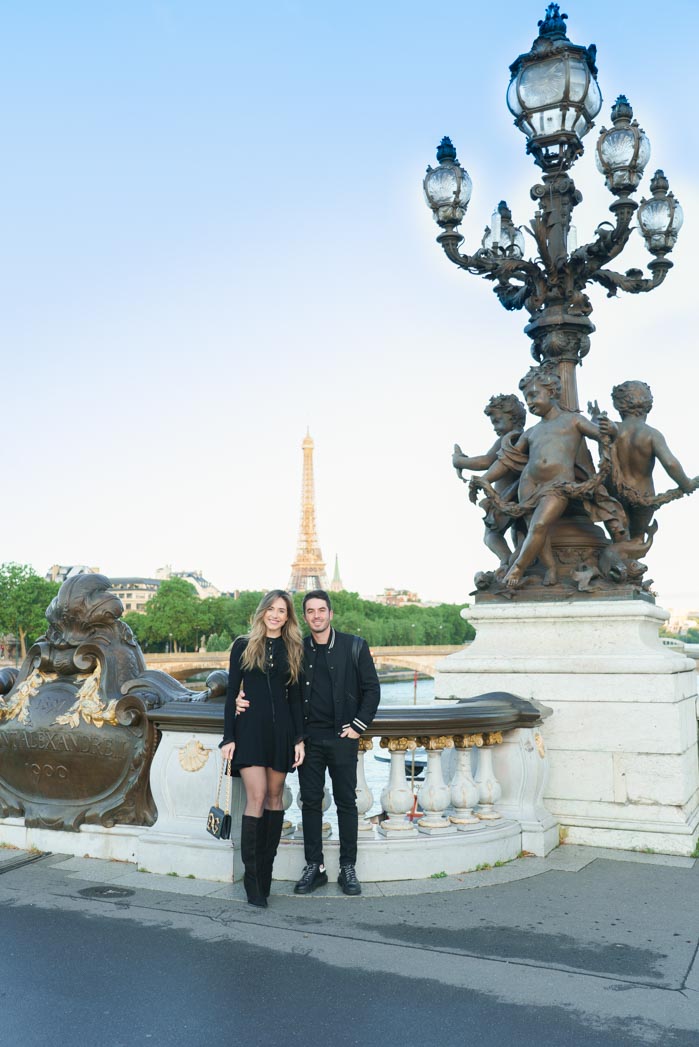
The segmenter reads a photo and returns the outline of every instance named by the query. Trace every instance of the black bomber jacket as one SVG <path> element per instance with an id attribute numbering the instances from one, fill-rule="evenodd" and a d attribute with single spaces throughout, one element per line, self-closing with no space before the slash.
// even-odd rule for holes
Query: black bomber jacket
<path id="1" fill-rule="evenodd" d="M 380 701 L 380 685 L 374 664 L 366 641 L 358 637 L 331 629 L 327 652 L 327 664 L 332 683 L 333 701 L 335 713 L 335 728 L 338 735 L 348 726 L 361 735 L 371 725 Z M 313 678 L 315 646 L 311 635 L 304 638 L 304 654 L 302 692 L 304 723 L 308 721 Z"/>

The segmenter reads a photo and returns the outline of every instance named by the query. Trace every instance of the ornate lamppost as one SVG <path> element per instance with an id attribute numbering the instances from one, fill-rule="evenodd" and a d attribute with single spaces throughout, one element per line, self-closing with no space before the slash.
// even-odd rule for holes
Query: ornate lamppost
<path id="1" fill-rule="evenodd" d="M 472 254 L 461 253 L 463 238 L 458 228 L 467 210 L 472 188 L 471 178 L 458 162 L 455 147 L 445 137 L 437 150 L 438 168 L 428 167 L 424 183 L 425 197 L 442 232 L 437 239 L 449 259 L 463 269 L 495 282 L 495 292 L 506 310 L 526 309 L 531 319 L 525 330 L 533 342 L 532 353 L 537 362 L 552 361 L 559 365 L 565 405 L 576 410 L 575 366 L 589 351 L 589 336 L 596 329 L 589 318 L 592 308 L 584 288 L 597 281 L 613 296 L 620 289 L 634 293 L 652 290 L 662 282 L 673 263 L 666 257 L 676 242 L 683 215 L 663 173 L 658 171 L 651 183 L 652 199 L 641 203 L 638 227 L 653 258 L 648 279 L 637 268 L 621 273 L 605 268 L 624 249 L 632 230 L 631 221 L 639 205 L 632 199 L 650 157 L 650 142 L 633 117 L 632 107 L 621 95 L 612 109 L 612 128 L 602 128 L 596 148 L 596 162 L 616 200 L 610 206 L 615 222 L 599 225 L 594 242 L 577 248 L 571 215 L 582 198 L 568 172 L 583 152 L 582 140 L 590 130 L 603 102 L 597 82 L 596 48 L 575 45 L 566 38 L 565 14 L 552 2 L 530 51 L 513 61 L 507 103 L 517 126 L 527 136 L 527 151 L 543 172 L 542 182 L 532 186 L 531 197 L 539 205 L 531 225 L 538 250 L 537 259 L 525 259 L 524 236 L 513 224 L 506 203 L 500 203 L 478 249 Z"/>
<path id="2" fill-rule="evenodd" d="M 615 199 L 610 208 L 614 221 L 599 224 L 593 242 L 579 246 L 571 215 L 582 198 L 568 172 L 583 152 L 583 141 L 603 103 L 597 82 L 596 47 L 571 44 L 558 3 L 550 3 L 531 49 L 513 62 L 506 101 L 518 127 L 527 137 L 527 151 L 542 172 L 542 181 L 530 189 L 537 208 L 529 230 L 536 244 L 536 258 L 526 258 L 524 231 L 514 225 L 507 203 L 497 205 L 479 247 L 471 255 L 462 251 L 464 239 L 458 228 L 468 208 L 473 183 L 446 136 L 437 149 L 438 167 L 428 167 L 423 185 L 426 199 L 442 232 L 437 238 L 449 260 L 461 268 L 492 281 L 500 302 L 507 310 L 526 309 L 530 319 L 525 328 L 539 369 L 520 384 L 532 412 L 551 421 L 527 386 L 547 373 L 556 377 L 545 393 L 562 411 L 579 412 L 575 367 L 588 354 L 593 326 L 587 286 L 600 283 L 612 297 L 620 290 L 639 294 L 659 287 L 673 264 L 668 258 L 682 223 L 682 210 L 661 170 L 650 180 L 651 197 L 638 203 L 633 198 L 650 157 L 650 144 L 625 96 L 619 96 L 611 111 L 611 127 L 601 129 L 595 152 L 596 163 Z M 560 560 L 567 561 L 566 578 L 579 592 L 629 582 L 640 592 L 643 568 L 636 560 L 652 542 L 651 519 L 657 504 L 651 481 L 642 495 L 647 504 L 634 503 L 635 478 L 621 466 L 614 472 L 609 446 L 619 433 L 618 427 L 599 415 L 579 426 L 581 446 L 572 460 L 564 460 L 566 438 L 559 424 L 559 440 L 547 449 L 561 458 L 557 476 L 540 469 L 523 495 L 521 481 L 518 499 L 506 498 L 489 481 L 502 480 L 504 466 L 494 464 L 475 485 L 487 493 L 486 543 L 500 558 L 500 571 L 482 574 L 480 588 L 495 592 L 519 589 L 526 580 L 554 586 L 561 581 Z M 652 257 L 646 274 L 635 267 L 620 273 L 608 265 L 625 249 L 636 212 L 639 231 Z M 537 473 L 531 442 L 517 440 L 518 423 L 511 422 L 508 447 L 518 449 L 506 459 L 512 474 Z M 694 486 L 674 458 L 663 465 L 678 484 L 677 497 Z M 471 460 L 457 447 L 453 463 L 458 468 L 484 469 L 483 456 Z M 602 443 L 602 458 L 596 474 L 584 437 Z M 513 527 L 513 550 L 504 542 L 505 527 Z M 508 398 L 499 396 L 490 414 L 494 416 Z M 616 550 L 600 563 L 600 556 L 611 542 Z M 509 517 L 506 524 L 492 522 L 496 513 Z M 592 521 L 605 522 L 609 539 Z M 544 488 L 560 496 L 555 507 Z M 631 516 L 649 509 L 634 525 Z M 554 548 L 557 534 L 566 550 Z M 546 531 L 536 540 L 532 530 Z M 524 542 L 524 555 L 515 555 Z"/>

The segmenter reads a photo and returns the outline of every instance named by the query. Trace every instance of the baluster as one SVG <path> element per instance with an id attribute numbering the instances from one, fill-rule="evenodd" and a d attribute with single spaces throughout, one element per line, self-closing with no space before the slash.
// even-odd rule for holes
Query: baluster
<path id="1" fill-rule="evenodd" d="M 475 746 L 479 748 L 483 746 L 483 735 L 455 735 L 453 740 L 456 751 L 456 770 L 451 783 L 451 800 L 454 811 L 449 820 L 461 831 L 471 831 L 478 828 L 480 824 L 480 820 L 472 809 L 479 802 L 479 789 L 472 776 L 471 767 L 471 749 Z"/>
<path id="2" fill-rule="evenodd" d="M 283 792 L 283 808 L 285 813 L 293 803 L 293 793 L 288 783 L 285 780 Z M 290 819 L 285 817 L 283 821 L 282 832 L 282 838 L 293 836 L 294 832 L 294 826 Z"/>
<path id="3" fill-rule="evenodd" d="M 446 748 L 451 748 L 454 744 L 451 736 L 425 736 L 418 741 L 425 748 L 427 755 L 427 765 L 424 782 L 419 791 L 419 803 L 426 815 L 418 821 L 418 831 L 428 835 L 440 835 L 456 831 L 445 814 L 451 800 L 451 790 L 444 780 L 442 769 L 442 751 Z"/>
<path id="4" fill-rule="evenodd" d="M 417 829 L 405 816 L 413 807 L 413 793 L 406 781 L 405 765 L 406 751 L 415 749 L 417 745 L 415 738 L 384 738 L 380 742 L 381 748 L 387 748 L 391 755 L 390 775 L 388 783 L 381 792 L 382 809 L 390 816 L 378 825 L 378 831 L 383 836 L 401 838 L 417 835 Z"/>
<path id="5" fill-rule="evenodd" d="M 322 809 L 323 813 L 327 811 L 331 805 L 332 799 L 329 787 L 328 787 L 327 782 L 324 787 L 324 791 Z M 322 839 L 328 839 L 332 834 L 332 830 L 330 822 L 323 822 L 322 827 Z"/>
<path id="6" fill-rule="evenodd" d="M 497 820 L 502 818 L 501 814 L 495 810 L 493 805 L 501 798 L 502 788 L 495 775 L 493 765 L 493 746 L 502 742 L 502 732 L 491 732 L 483 735 L 483 747 L 478 750 L 478 766 L 475 778 L 479 791 L 479 805 L 476 811 L 478 818 L 482 820 Z"/>
<path id="7" fill-rule="evenodd" d="M 373 795 L 367 783 L 365 772 L 365 753 L 373 749 L 373 738 L 361 736 L 359 739 L 357 773 L 357 786 L 356 790 L 358 818 L 358 832 L 373 833 L 373 825 L 364 817 L 373 805 Z"/>
<path id="8" fill-rule="evenodd" d="M 322 806 L 323 813 L 329 809 L 331 802 L 331 795 L 327 783 L 324 787 Z M 328 839 L 332 833 L 332 828 L 329 822 L 322 822 L 322 839 Z M 303 825 L 302 821 L 297 824 L 294 834 L 294 839 L 303 840 Z M 297 804 L 301 811 L 303 805 L 300 791 Z"/>

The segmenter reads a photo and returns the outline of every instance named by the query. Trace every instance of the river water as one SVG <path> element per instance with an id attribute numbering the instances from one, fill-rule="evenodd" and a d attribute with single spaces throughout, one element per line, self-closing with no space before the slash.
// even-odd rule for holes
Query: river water
<path id="1" fill-rule="evenodd" d="M 381 684 L 381 705 L 412 705 L 414 697 L 414 680 L 404 681 Z M 434 698 L 435 683 L 433 678 L 419 679 L 417 683 L 417 705 L 430 704 Z"/>

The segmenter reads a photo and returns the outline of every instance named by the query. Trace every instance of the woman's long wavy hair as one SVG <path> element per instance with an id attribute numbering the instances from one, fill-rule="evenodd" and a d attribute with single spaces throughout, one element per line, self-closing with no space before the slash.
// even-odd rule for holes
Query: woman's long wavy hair
<path id="1" fill-rule="evenodd" d="M 303 656 L 303 640 L 293 601 L 287 591 L 277 589 L 269 592 L 262 598 L 253 616 L 247 644 L 241 660 L 244 669 L 258 669 L 263 672 L 265 668 L 265 650 L 266 628 L 264 620 L 264 614 L 275 600 L 282 599 L 286 605 L 288 617 L 281 630 L 281 634 L 286 650 L 291 682 L 296 682 L 300 675 Z"/>

